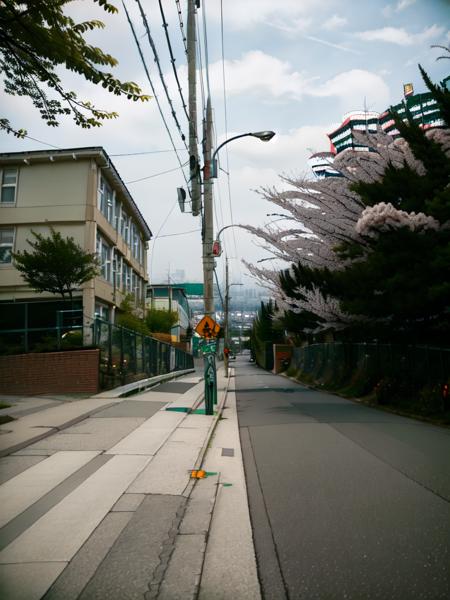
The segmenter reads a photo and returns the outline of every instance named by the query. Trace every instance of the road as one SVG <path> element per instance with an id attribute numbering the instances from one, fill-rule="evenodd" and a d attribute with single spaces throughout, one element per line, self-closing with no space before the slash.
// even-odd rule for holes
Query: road
<path id="1" fill-rule="evenodd" d="M 271 374 L 248 362 L 248 357 L 239 357 L 235 364 L 236 389 L 239 423 L 257 561 L 263 597 L 268 600 L 288 599 L 325 600 L 434 600 L 450 598 L 450 430 L 398 416 L 302 386 L 284 377 Z"/>

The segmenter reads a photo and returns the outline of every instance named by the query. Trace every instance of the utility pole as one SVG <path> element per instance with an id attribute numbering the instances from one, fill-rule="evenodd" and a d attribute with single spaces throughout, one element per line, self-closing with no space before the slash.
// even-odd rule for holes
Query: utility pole
<path id="1" fill-rule="evenodd" d="M 228 258 L 226 258 L 225 279 L 225 288 L 224 327 L 224 348 L 228 349 L 228 351 L 224 351 L 224 365 L 225 377 L 228 377 L 229 357 L 229 337 L 228 333 L 229 325 L 229 277 L 228 262 Z"/>
<path id="2" fill-rule="evenodd" d="M 212 252 L 213 240 L 213 201 L 212 190 L 211 167 L 212 129 L 212 116 L 211 101 L 208 97 L 206 112 L 206 119 L 204 125 L 204 168 L 203 221 L 202 232 L 203 244 L 203 267 L 204 289 L 204 313 L 214 318 L 215 308 L 214 304 L 213 285 L 214 257 Z"/>
<path id="3" fill-rule="evenodd" d="M 200 173 L 197 140 L 197 98 L 196 94 L 197 90 L 196 77 L 196 17 L 195 8 L 198 3 L 194 0 L 188 0 L 187 37 L 188 80 L 188 99 L 189 121 L 189 145 L 192 212 L 193 216 L 198 216 L 201 211 L 201 190 Z"/>

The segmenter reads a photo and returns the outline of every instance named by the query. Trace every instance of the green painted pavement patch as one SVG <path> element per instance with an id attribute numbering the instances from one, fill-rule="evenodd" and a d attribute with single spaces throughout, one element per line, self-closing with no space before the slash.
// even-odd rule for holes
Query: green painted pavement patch
<path id="1" fill-rule="evenodd" d="M 190 407 L 166 407 L 165 411 L 182 412 L 187 413 L 191 411 Z"/>

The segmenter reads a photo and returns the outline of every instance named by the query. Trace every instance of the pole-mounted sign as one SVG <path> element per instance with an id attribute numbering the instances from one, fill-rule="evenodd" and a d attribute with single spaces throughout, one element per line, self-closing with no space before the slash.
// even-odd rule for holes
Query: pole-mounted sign
<path id="1" fill-rule="evenodd" d="M 222 252 L 222 249 L 221 244 L 219 240 L 215 240 L 213 243 L 212 248 L 212 252 L 213 256 L 217 257 L 221 256 Z"/>
<path id="2" fill-rule="evenodd" d="M 201 337 L 208 338 L 216 338 L 219 333 L 221 328 L 219 324 L 213 319 L 207 315 L 205 315 L 198 324 L 195 329 L 196 333 L 198 333 Z"/>

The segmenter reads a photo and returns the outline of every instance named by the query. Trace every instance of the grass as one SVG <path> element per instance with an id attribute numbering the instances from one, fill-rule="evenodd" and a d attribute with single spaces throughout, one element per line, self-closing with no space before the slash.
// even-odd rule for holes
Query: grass
<path id="1" fill-rule="evenodd" d="M 8 415 L 1 415 L 0 418 L 0 425 L 16 420 L 14 418 Z"/>

